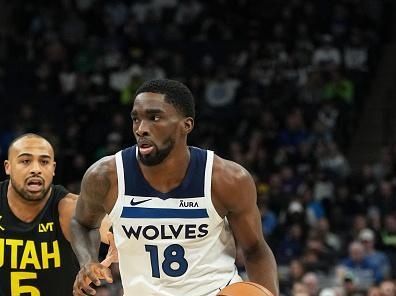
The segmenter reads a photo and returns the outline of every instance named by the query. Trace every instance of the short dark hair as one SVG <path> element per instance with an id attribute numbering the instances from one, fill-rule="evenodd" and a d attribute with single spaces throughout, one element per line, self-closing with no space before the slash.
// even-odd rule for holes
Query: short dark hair
<path id="1" fill-rule="evenodd" d="M 54 149 L 47 139 L 37 134 L 33 133 L 27 133 L 20 135 L 13 139 L 9 145 L 8 150 L 8 157 L 9 157 L 11 149 L 14 144 L 21 139 L 26 138 L 37 138 L 42 139 L 46 141 L 51 145 L 52 149 Z"/>
<path id="2" fill-rule="evenodd" d="M 149 92 L 161 94 L 165 95 L 165 101 L 171 104 L 182 114 L 187 117 L 195 118 L 195 105 L 194 98 L 190 90 L 187 86 L 182 83 L 178 81 L 167 79 L 158 79 L 154 80 L 150 80 L 143 83 L 137 90 L 135 94 L 135 97 L 141 93 Z"/>

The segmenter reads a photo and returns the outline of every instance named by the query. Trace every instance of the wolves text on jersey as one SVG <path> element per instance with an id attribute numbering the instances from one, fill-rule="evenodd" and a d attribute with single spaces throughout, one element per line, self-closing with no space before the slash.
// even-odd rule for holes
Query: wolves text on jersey
<path id="1" fill-rule="evenodd" d="M 141 236 L 147 240 L 164 239 L 192 239 L 201 238 L 205 237 L 208 233 L 208 224 L 185 224 L 175 225 L 169 224 L 171 225 L 160 225 L 160 227 L 153 225 L 149 225 L 129 226 L 121 225 L 124 232 L 129 239 L 133 237 L 138 240 Z"/>

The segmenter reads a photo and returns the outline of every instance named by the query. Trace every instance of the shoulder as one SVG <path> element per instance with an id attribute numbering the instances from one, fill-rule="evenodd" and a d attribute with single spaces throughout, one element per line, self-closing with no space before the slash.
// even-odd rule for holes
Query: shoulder
<path id="1" fill-rule="evenodd" d="M 223 186 L 237 187 L 241 183 L 253 181 L 251 174 L 241 165 L 233 161 L 227 160 L 216 155 L 214 155 L 212 175 L 212 184 L 220 183 L 222 187 Z"/>
<path id="2" fill-rule="evenodd" d="M 116 168 L 115 155 L 110 155 L 112 156 L 107 156 L 97 161 L 89 167 L 84 175 L 83 180 L 83 185 L 89 185 L 91 184 L 95 186 L 100 185 L 105 185 L 111 183 L 112 180 L 116 179 Z"/>
<path id="3" fill-rule="evenodd" d="M 77 202 L 78 196 L 78 195 L 73 193 L 70 193 L 66 194 L 64 198 L 61 199 L 59 204 L 61 205 L 65 205 L 74 204 Z"/>
<path id="4" fill-rule="evenodd" d="M 78 197 L 78 195 L 72 193 L 68 193 L 65 197 L 60 200 L 58 206 L 58 210 L 61 217 L 63 214 L 67 214 L 71 211 L 74 211 L 77 201 Z"/>
<path id="5" fill-rule="evenodd" d="M 85 174 L 81 183 L 81 190 L 79 200 L 82 200 L 89 203 L 89 204 L 103 207 L 108 211 L 114 206 L 116 194 L 118 188 L 116 163 L 115 160 L 115 155 L 102 158 L 89 167 Z"/>
<path id="6" fill-rule="evenodd" d="M 240 208 L 245 204 L 255 204 L 257 196 L 256 193 L 256 189 L 254 181 L 250 173 L 242 166 L 233 161 L 227 160 L 215 155 L 214 158 L 212 174 L 212 198 L 219 212 L 225 215 L 230 212 L 234 212 Z"/>
<path id="7" fill-rule="evenodd" d="M 75 210 L 77 202 L 78 197 L 77 195 L 72 193 L 68 193 L 65 197 L 61 199 L 58 205 L 59 219 L 60 224 L 63 234 L 68 241 L 70 241 L 70 230 L 69 225 Z"/>
<path id="8" fill-rule="evenodd" d="M 100 159 L 90 166 L 85 174 L 86 175 L 95 177 L 99 177 L 104 176 L 110 173 L 114 173 L 116 172 L 116 168 L 115 155 L 110 155 L 112 156 L 107 156 Z"/>

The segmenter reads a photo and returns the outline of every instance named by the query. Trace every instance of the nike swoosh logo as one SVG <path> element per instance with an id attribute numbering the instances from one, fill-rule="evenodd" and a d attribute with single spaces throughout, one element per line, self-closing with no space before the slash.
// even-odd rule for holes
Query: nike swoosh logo
<path id="1" fill-rule="evenodd" d="M 135 202 L 133 197 L 130 203 L 131 206 L 134 206 L 148 201 L 152 200 L 152 198 L 144 200 L 136 201 Z"/>

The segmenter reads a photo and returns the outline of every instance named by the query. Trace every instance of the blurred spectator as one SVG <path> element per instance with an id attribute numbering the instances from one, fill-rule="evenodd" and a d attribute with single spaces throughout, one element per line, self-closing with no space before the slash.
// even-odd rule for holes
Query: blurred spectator
<path id="1" fill-rule="evenodd" d="M 279 146 L 286 148 L 287 152 L 293 154 L 297 151 L 299 144 L 305 141 L 309 138 L 309 134 L 306 130 L 302 112 L 300 109 L 293 110 L 287 115 L 285 128 L 280 132 L 279 137 Z"/>
<path id="2" fill-rule="evenodd" d="M 379 287 L 381 295 L 382 296 L 392 296 L 396 295 L 396 286 L 394 282 L 395 281 L 387 280 L 382 282 L 381 282 Z"/>
<path id="3" fill-rule="evenodd" d="M 369 58 L 368 53 L 368 48 L 364 44 L 361 36 L 358 32 L 354 32 L 350 38 L 344 50 L 344 60 L 345 66 L 348 72 L 356 75 L 362 75 L 368 71 L 368 62 Z M 364 77 L 353 77 L 360 79 Z"/>
<path id="4" fill-rule="evenodd" d="M 386 214 L 390 214 L 395 213 L 396 209 L 396 196 L 394 190 L 394 186 L 390 180 L 389 180 L 384 179 L 379 182 L 379 185 L 377 189 L 369 198 L 369 200 L 372 206 L 380 211 L 381 213 Z"/>
<path id="5" fill-rule="evenodd" d="M 380 296 L 382 295 L 379 287 L 377 286 L 371 286 L 368 290 L 367 292 L 367 296 Z"/>
<path id="6" fill-rule="evenodd" d="M 229 113 L 233 111 L 232 108 L 234 103 L 237 90 L 240 83 L 238 80 L 232 78 L 227 76 L 224 70 L 219 70 L 216 74 L 216 76 L 208 82 L 205 93 L 205 97 L 208 107 L 216 109 L 220 112 L 224 112 Z M 227 114 L 215 114 L 223 116 Z"/>
<path id="7" fill-rule="evenodd" d="M 294 223 L 296 224 L 289 225 L 284 236 L 281 239 L 279 244 L 275 250 L 276 255 L 278 264 L 285 265 L 289 264 L 291 260 L 296 259 L 301 256 L 304 246 L 303 230 L 300 224 Z"/>
<path id="8" fill-rule="evenodd" d="M 370 265 L 371 265 L 377 270 L 379 270 L 378 281 L 389 278 L 391 269 L 390 268 L 390 262 L 388 257 L 382 252 L 376 249 L 375 245 L 376 243 L 375 235 L 374 231 L 368 228 L 365 228 L 360 231 L 359 235 L 359 239 L 362 243 L 365 249 L 366 258 Z"/>
<path id="9" fill-rule="evenodd" d="M 342 281 L 342 294 L 348 296 L 363 296 L 367 293 L 365 293 L 365 289 L 359 286 L 359 283 L 355 276 L 351 273 L 348 272 L 343 276 Z"/>
<path id="10" fill-rule="evenodd" d="M 352 82 L 346 77 L 342 75 L 340 71 L 336 69 L 332 69 L 328 74 L 330 75 L 330 78 L 326 84 L 324 85 L 323 94 L 324 99 L 331 100 L 335 101 L 342 111 L 347 111 L 351 112 L 351 106 L 354 102 L 354 86 Z"/>
<path id="11" fill-rule="evenodd" d="M 319 283 L 318 278 L 316 274 L 312 272 L 308 272 L 303 276 L 302 281 L 305 285 L 307 287 L 308 293 L 309 296 L 317 296 L 319 293 Z"/>
<path id="12" fill-rule="evenodd" d="M 321 36 L 320 42 L 320 46 L 314 51 L 312 60 L 314 65 L 317 65 L 323 67 L 330 67 L 339 66 L 341 63 L 341 54 L 339 50 L 334 46 L 333 41 L 334 41 L 332 36 L 328 34 L 326 34 Z"/>
<path id="13" fill-rule="evenodd" d="M 325 145 L 324 151 L 322 151 L 321 155 L 318 155 L 319 166 L 322 170 L 327 172 L 336 178 L 345 179 L 350 173 L 350 169 L 348 161 L 345 157 L 340 151 L 337 146 L 334 142 L 330 142 Z"/>
<path id="14" fill-rule="evenodd" d="M 280 276 L 280 287 L 281 293 L 287 295 L 291 294 L 292 289 L 295 283 L 299 282 L 303 279 L 302 278 L 305 273 L 305 269 L 303 264 L 301 260 L 296 259 L 292 260 L 291 260 L 289 265 L 288 266 L 287 272 L 285 276 L 284 277 Z"/>
<path id="15" fill-rule="evenodd" d="M 308 288 L 302 281 L 298 281 L 294 283 L 293 286 L 291 293 L 292 296 L 310 296 Z"/>
<path id="16" fill-rule="evenodd" d="M 308 223 L 310 227 L 315 227 L 316 224 L 317 226 L 318 221 L 324 218 L 325 216 L 325 209 L 324 209 L 320 200 L 315 200 L 313 196 L 313 192 L 311 187 L 310 186 L 306 184 L 302 184 L 299 188 L 299 192 L 302 198 L 302 200 L 304 204 L 305 209 L 307 218 L 307 223 Z"/>
<path id="17" fill-rule="evenodd" d="M 312 271 L 317 273 L 328 274 L 330 273 L 331 269 L 330 267 L 336 263 L 335 257 L 336 258 L 337 253 L 326 244 L 324 240 L 315 230 L 311 230 L 308 235 L 308 236 L 303 257 L 303 261 L 307 270 Z"/>
<path id="18" fill-rule="evenodd" d="M 316 230 L 318 235 L 323 239 L 325 244 L 338 254 L 340 253 L 341 247 L 341 241 L 339 235 L 331 231 L 329 221 L 327 218 L 323 218 L 318 221 L 318 224 L 312 229 Z"/>
<path id="19" fill-rule="evenodd" d="M 381 272 L 378 267 L 371 264 L 368 259 L 366 255 L 365 250 L 362 244 L 357 241 L 353 241 L 355 242 L 351 242 L 348 248 L 348 255 L 345 259 L 341 260 L 340 265 L 346 269 L 346 273 L 350 273 L 353 277 L 356 285 L 359 289 L 368 289 L 373 283 L 378 283 L 382 280 L 382 276 Z"/>
<path id="20" fill-rule="evenodd" d="M 274 231 L 277 226 L 278 220 L 277 222 L 277 218 L 273 212 L 269 209 L 266 201 L 260 201 L 258 205 L 260 212 L 261 216 L 262 226 L 264 236 L 268 239 Z"/>
<path id="21" fill-rule="evenodd" d="M 384 217 L 384 227 L 380 234 L 381 236 L 381 246 L 390 260 L 391 264 L 392 271 L 391 273 L 391 277 L 394 278 L 396 277 L 396 216 L 393 214 L 389 214 Z"/>

